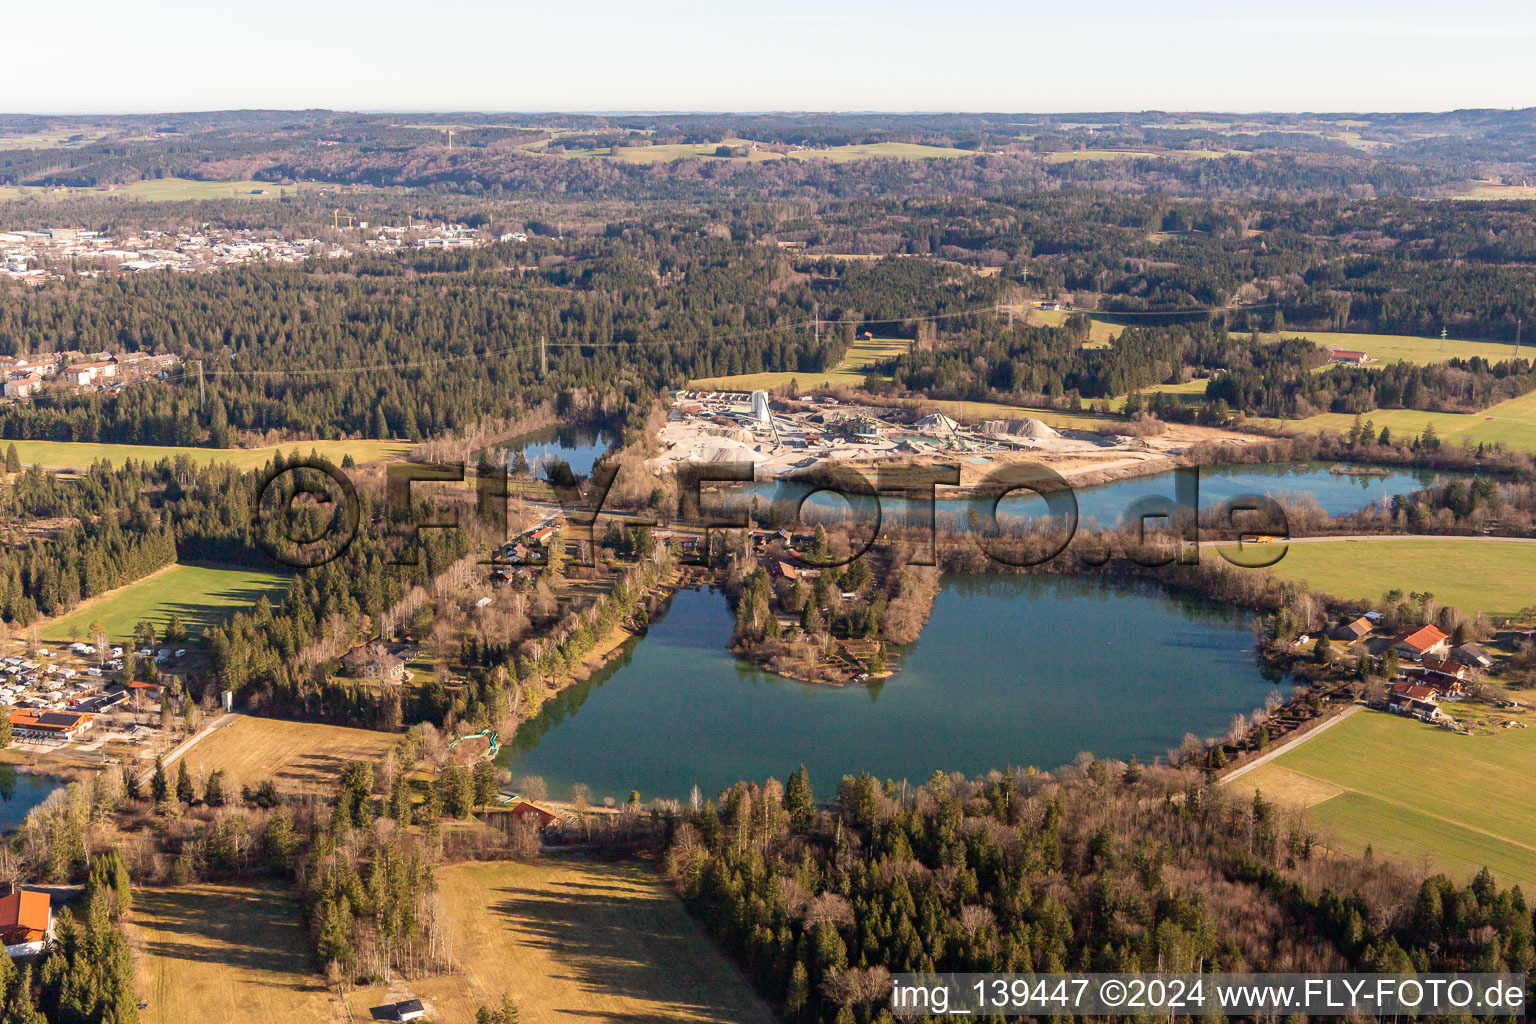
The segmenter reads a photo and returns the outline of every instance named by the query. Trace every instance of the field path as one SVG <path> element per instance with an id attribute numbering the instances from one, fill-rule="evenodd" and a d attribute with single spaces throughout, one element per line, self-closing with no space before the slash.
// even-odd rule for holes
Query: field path
<path id="1" fill-rule="evenodd" d="M 1298 747 L 1360 711 L 1363 706 L 1357 704 L 1349 707 L 1327 721 L 1281 744 L 1247 764 L 1241 766 L 1219 780 L 1219 785 L 1225 786 L 1253 770 Z"/>
<path id="2" fill-rule="evenodd" d="M 193 736 L 185 740 L 164 757 L 162 761 L 163 766 L 168 767 L 188 752 L 192 747 L 217 731 L 232 725 L 244 716 L 240 713 L 232 712 L 222 716 Z M 153 777 L 153 769 L 150 769 L 141 780 L 141 784 Z"/>

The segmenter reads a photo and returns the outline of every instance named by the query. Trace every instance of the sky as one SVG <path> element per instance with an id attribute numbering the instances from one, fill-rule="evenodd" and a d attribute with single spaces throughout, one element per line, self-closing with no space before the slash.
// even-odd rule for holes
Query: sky
<path id="1" fill-rule="evenodd" d="M 1379 111 L 1536 106 L 1536 75 L 1528 69 L 1536 40 L 1536 5 L 1527 0 L 1335 0 L 1256 5 L 1200 0 L 967 3 L 902 0 L 699 2 L 684 0 L 369 0 L 276 0 L 231 6 L 199 0 L 76 0 L 68 5 L 17 4 L 4 17 L 6 81 L 0 111 L 33 113 L 182 111 L 262 107 L 366 110 L 587 111 L 702 110 L 927 111 L 1256 110 Z"/>

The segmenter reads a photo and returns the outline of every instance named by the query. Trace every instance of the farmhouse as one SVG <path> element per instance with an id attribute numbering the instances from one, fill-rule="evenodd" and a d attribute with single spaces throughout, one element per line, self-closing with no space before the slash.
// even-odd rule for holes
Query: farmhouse
<path id="1" fill-rule="evenodd" d="M 1369 361 L 1368 354 L 1362 351 L 1333 348 L 1330 354 L 1331 362 L 1342 365 L 1362 365 Z"/>
<path id="2" fill-rule="evenodd" d="M 34 955 L 41 952 L 45 943 L 52 933 L 53 921 L 50 896 L 46 893 L 23 890 L 0 898 L 0 943 L 4 944 L 6 955 L 13 957 Z"/>
<path id="3" fill-rule="evenodd" d="M 24 739 L 63 741 L 77 739 L 92 727 L 93 715 L 67 711 L 56 711 L 44 709 L 18 708 L 9 712 L 14 735 Z"/>
<path id="4" fill-rule="evenodd" d="M 799 576 L 798 570 L 793 566 L 781 560 L 773 559 L 768 561 L 767 569 L 771 577 L 791 581 L 797 580 Z"/>
<path id="5" fill-rule="evenodd" d="M 1396 640 L 1395 648 L 1399 654 L 1419 663 L 1427 656 L 1443 657 L 1449 651 L 1449 637 L 1434 625 L 1426 625 Z"/>
<path id="6" fill-rule="evenodd" d="M 1487 669 L 1493 665 L 1493 660 L 1480 645 L 1473 643 L 1466 643 L 1455 648 L 1452 652 L 1452 657 L 1463 664 L 1473 668 Z"/>
<path id="7" fill-rule="evenodd" d="M 1434 689 L 1426 685 L 1410 683 L 1399 683 L 1390 690 L 1388 696 L 1388 708 L 1396 713 L 1433 721 L 1439 717 L 1438 698 Z"/>
<path id="8" fill-rule="evenodd" d="M 1421 666 L 1407 669 L 1406 674 L 1433 688 L 1439 694 L 1456 696 L 1462 693 L 1464 680 L 1467 673 L 1466 666 L 1450 660 L 1431 657 L 1426 657 Z"/>
<path id="9" fill-rule="evenodd" d="M 1332 632 L 1333 639 L 1353 643 L 1369 637 L 1374 628 L 1374 623 L 1364 615 L 1339 627 Z"/>

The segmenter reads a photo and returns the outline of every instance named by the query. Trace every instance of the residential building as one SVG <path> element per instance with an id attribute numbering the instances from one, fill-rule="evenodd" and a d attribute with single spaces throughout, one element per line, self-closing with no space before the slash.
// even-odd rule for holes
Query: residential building
<path id="1" fill-rule="evenodd" d="M 1438 719 L 1442 714 L 1438 707 L 1438 697 L 1435 690 L 1430 686 L 1405 682 L 1395 685 L 1388 693 L 1388 706 L 1393 712 L 1432 721 Z"/>
<path id="2" fill-rule="evenodd" d="M 1463 690 L 1463 684 L 1468 672 L 1467 667 L 1453 660 L 1430 657 L 1425 657 L 1421 665 L 1406 670 L 1407 675 L 1431 687 L 1441 695 L 1459 696 Z"/>
<path id="3" fill-rule="evenodd" d="M 22 377 L 6 380 L 3 389 L 4 397 L 11 398 L 25 398 L 35 393 L 43 384 L 42 378 L 34 373 Z"/>
<path id="4" fill-rule="evenodd" d="M 41 954 L 44 945 L 53 932 L 53 917 L 50 897 L 47 893 L 23 890 L 0 898 L 0 944 L 4 944 L 6 955 L 13 957 Z"/>
<path id="5" fill-rule="evenodd" d="M 105 360 L 83 362 L 70 365 L 63 372 L 65 377 L 69 382 L 78 386 L 87 386 L 99 378 L 107 378 L 116 376 L 117 366 L 115 361 L 110 358 Z"/>
<path id="6" fill-rule="evenodd" d="M 390 652 L 382 643 L 376 641 L 355 648 L 342 657 L 342 665 L 347 674 L 356 678 L 395 683 L 403 682 L 406 676 L 406 659 Z"/>
<path id="7" fill-rule="evenodd" d="M 1426 656 L 1443 657 L 1449 650 L 1449 637 L 1434 625 L 1425 625 L 1397 639 L 1394 649 L 1402 656 L 1417 662 L 1422 661 Z"/>

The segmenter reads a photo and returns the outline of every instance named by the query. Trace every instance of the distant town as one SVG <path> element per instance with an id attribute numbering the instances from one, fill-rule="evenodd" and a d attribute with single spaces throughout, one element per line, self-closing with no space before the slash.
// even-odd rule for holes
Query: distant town
<path id="1" fill-rule="evenodd" d="M 340 217 L 338 226 L 345 220 L 349 236 L 345 243 L 310 237 L 287 237 L 272 229 L 240 229 L 210 225 L 172 232 L 147 229 L 120 239 L 103 232 L 84 228 L 0 229 L 0 277 L 38 284 L 53 278 L 167 270 L 196 273 L 258 263 L 300 263 L 313 258 L 345 258 L 353 254 L 479 247 L 494 241 L 526 241 L 526 235 L 517 231 L 496 236 L 456 223 L 379 226 Z"/>

